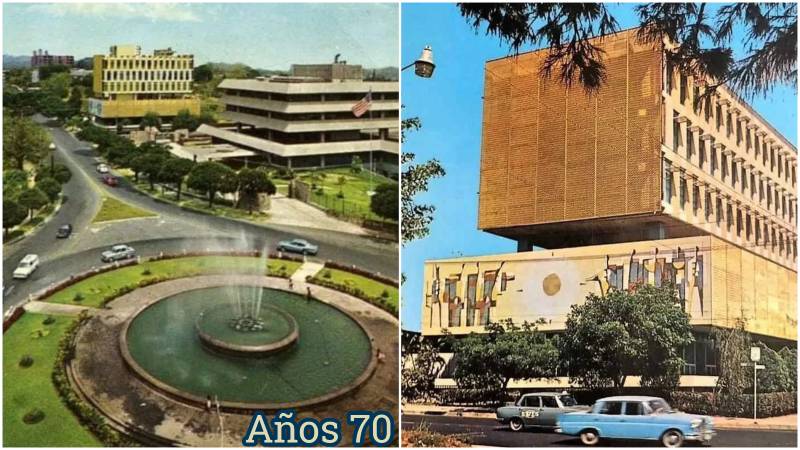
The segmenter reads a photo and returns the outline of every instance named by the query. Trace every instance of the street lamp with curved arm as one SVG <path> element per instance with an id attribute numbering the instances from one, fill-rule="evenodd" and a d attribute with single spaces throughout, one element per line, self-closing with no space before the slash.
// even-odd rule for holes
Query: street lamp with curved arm
<path id="1" fill-rule="evenodd" d="M 433 74 L 435 67 L 432 50 L 430 44 L 423 49 L 423 50 L 420 56 L 417 60 L 401 69 L 403 71 L 413 66 L 415 67 L 415 74 L 420 77 L 425 78 L 431 78 Z"/>

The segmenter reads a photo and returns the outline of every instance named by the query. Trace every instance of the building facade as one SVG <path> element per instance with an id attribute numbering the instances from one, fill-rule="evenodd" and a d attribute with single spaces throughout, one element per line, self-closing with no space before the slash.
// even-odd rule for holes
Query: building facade
<path id="1" fill-rule="evenodd" d="M 226 127 L 201 126 L 197 131 L 210 135 L 216 140 L 230 143 L 257 152 L 269 163 L 290 168 L 340 166 L 350 165 L 356 156 L 367 166 L 372 165 L 374 170 L 389 175 L 397 174 L 398 164 L 399 90 L 397 82 L 380 82 L 364 81 L 361 66 L 335 63 L 316 65 L 292 65 L 291 75 L 242 80 L 232 79 L 224 80 L 219 87 L 224 93 L 221 100 L 225 109 L 222 116 L 233 125 Z M 371 111 L 357 118 L 350 109 L 371 91 L 372 102 Z"/>
<path id="2" fill-rule="evenodd" d="M 30 61 L 31 67 L 34 68 L 51 65 L 57 65 L 74 66 L 74 56 L 70 55 L 50 55 L 47 50 L 38 49 L 34 51 Z"/>
<path id="3" fill-rule="evenodd" d="M 132 126 L 136 126 L 143 116 L 152 112 L 167 120 L 182 110 L 187 110 L 193 114 L 200 114 L 200 102 L 192 94 L 194 60 L 193 55 L 176 54 L 172 49 L 155 50 L 152 55 L 142 55 L 140 46 L 128 45 L 111 46 L 109 55 L 95 55 L 93 63 L 93 97 L 89 101 L 89 111 L 97 124 L 109 126 L 115 126 L 124 119 Z"/>
<path id="4" fill-rule="evenodd" d="M 796 286 L 796 148 L 726 87 L 704 96 L 704 83 L 669 68 L 662 47 L 639 45 L 632 30 L 606 37 L 598 43 L 604 51 L 608 78 L 600 91 L 590 96 L 579 86 L 565 88 L 558 80 L 539 77 L 540 63 L 547 53 L 541 51 L 486 62 L 478 222 L 479 229 L 517 241 L 518 254 L 426 261 L 422 333 L 429 336 L 481 332 L 488 322 L 503 319 L 541 323 L 540 330 L 557 333 L 562 330 L 571 305 L 582 302 L 590 292 L 601 295 L 611 289 L 627 289 L 640 283 L 677 285 L 683 307 L 690 315 L 697 342 L 684 352 L 687 360 L 682 386 L 713 386 L 716 367 L 709 332 L 716 327 L 732 327 L 743 320 L 748 331 L 767 344 L 795 346 L 797 341 Z"/>

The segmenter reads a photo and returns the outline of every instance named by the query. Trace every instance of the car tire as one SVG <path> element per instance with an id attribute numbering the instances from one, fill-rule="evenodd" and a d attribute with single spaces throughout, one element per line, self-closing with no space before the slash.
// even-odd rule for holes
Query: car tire
<path id="1" fill-rule="evenodd" d="M 521 418 L 517 417 L 515 417 L 510 419 L 509 424 L 511 431 L 518 432 L 523 430 L 524 428 L 524 424 Z"/>
<path id="2" fill-rule="evenodd" d="M 592 429 L 587 429 L 580 432 L 580 439 L 583 444 L 589 446 L 593 446 L 599 443 L 600 438 L 599 434 L 596 430 Z"/>
<path id="3" fill-rule="evenodd" d="M 678 448 L 682 446 L 684 441 L 684 437 L 682 433 L 678 430 L 673 429 L 671 430 L 667 430 L 661 437 L 661 442 L 664 447 L 673 448 Z"/>

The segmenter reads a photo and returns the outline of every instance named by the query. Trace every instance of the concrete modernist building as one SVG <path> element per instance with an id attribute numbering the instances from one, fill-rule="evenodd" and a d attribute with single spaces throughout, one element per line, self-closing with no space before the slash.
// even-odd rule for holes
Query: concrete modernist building
<path id="1" fill-rule="evenodd" d="M 200 101 L 192 96 L 194 56 L 177 54 L 170 48 L 162 50 L 155 50 L 152 55 L 142 55 L 140 46 L 128 45 L 111 46 L 109 55 L 95 55 L 93 63 L 93 98 L 89 98 L 89 111 L 96 123 L 100 125 L 113 126 L 125 119 L 132 124 L 137 124 L 148 112 L 155 112 L 163 119 L 174 117 L 180 110 L 188 110 L 193 114 L 200 114 Z"/>
<path id="2" fill-rule="evenodd" d="M 30 61 L 31 67 L 34 68 L 51 65 L 59 65 L 74 66 L 74 56 L 70 55 L 50 55 L 48 51 L 40 49 L 34 51 Z"/>
<path id="3" fill-rule="evenodd" d="M 675 283 L 695 331 L 696 343 L 687 350 L 682 386 L 714 386 L 717 360 L 708 332 L 715 327 L 733 327 L 741 318 L 755 338 L 776 346 L 797 345 L 796 149 L 740 98 L 724 87 L 703 98 L 703 82 L 669 68 L 662 49 L 638 44 L 634 29 L 598 40 L 605 53 L 608 80 L 596 95 L 588 96 L 580 86 L 565 88 L 558 80 L 539 77 L 543 51 L 490 61 L 486 64 L 478 228 L 517 241 L 518 254 L 426 261 L 422 333 L 428 336 L 481 332 L 486 323 L 502 319 L 543 323 L 541 330 L 555 332 L 562 330 L 571 305 L 582 302 L 589 293 L 603 294 L 610 289 L 626 289 L 639 283 Z"/>
<path id="4" fill-rule="evenodd" d="M 389 175 L 397 173 L 398 163 L 399 91 L 397 82 L 364 81 L 361 66 L 337 62 L 333 64 L 307 65 L 292 65 L 290 76 L 278 76 L 243 80 L 227 79 L 218 86 L 225 92 L 221 100 L 225 105 L 224 118 L 235 124 L 231 127 L 225 128 L 203 125 L 197 130 L 218 140 L 256 151 L 272 164 L 289 167 L 316 167 L 349 165 L 357 154 L 366 166 L 372 160 L 375 170 Z M 351 110 L 370 90 L 372 94 L 372 110 L 358 118 Z"/>

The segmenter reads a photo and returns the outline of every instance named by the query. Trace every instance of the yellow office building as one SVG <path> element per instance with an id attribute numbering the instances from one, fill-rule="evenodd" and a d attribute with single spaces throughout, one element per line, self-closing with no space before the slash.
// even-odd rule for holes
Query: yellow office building
<path id="1" fill-rule="evenodd" d="M 175 116 L 180 110 L 188 110 L 193 114 L 200 114 L 200 101 L 192 95 L 194 59 L 193 55 L 177 54 L 171 49 L 155 50 L 152 55 L 143 55 L 139 46 L 129 45 L 118 45 L 111 47 L 108 55 L 95 55 L 93 65 L 93 97 L 89 101 L 89 111 L 97 124 L 111 126 L 126 118 L 133 125 L 149 112 L 153 112 L 166 119 Z"/>

